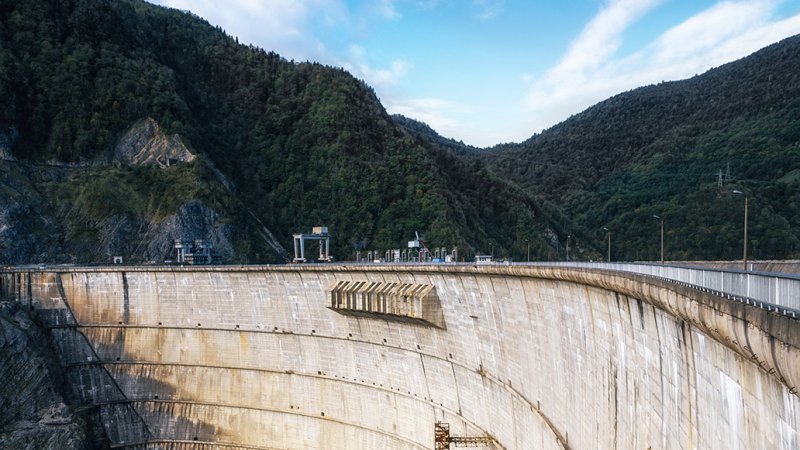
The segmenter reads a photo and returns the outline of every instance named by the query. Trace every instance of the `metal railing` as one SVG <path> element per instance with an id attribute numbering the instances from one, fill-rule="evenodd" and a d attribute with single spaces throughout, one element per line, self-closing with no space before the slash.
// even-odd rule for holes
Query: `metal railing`
<path id="1" fill-rule="evenodd" d="M 542 266 L 596 269 L 618 271 L 650 276 L 713 293 L 727 299 L 758 307 L 793 317 L 800 317 L 800 275 L 734 270 L 708 269 L 688 266 L 632 263 L 570 262 L 550 262 L 513 263 L 503 262 L 488 263 L 488 265 Z M 200 268 L 193 266 L 179 269 L 175 266 L 127 266 L 123 268 L 118 266 L 90 267 L 64 266 L 42 267 L 32 266 L 0 267 L 0 273 L 8 272 L 12 273 L 29 270 L 39 270 L 50 271 L 64 268 L 69 271 L 83 271 L 88 270 L 115 271 L 124 269 L 128 271 L 169 270 L 191 270 Z M 285 268 L 291 267 L 282 265 L 274 266 L 201 266 L 203 270 L 218 270 L 222 271 Z M 447 266 L 474 265 L 474 263 L 434 263 Z M 365 265 L 364 263 L 339 263 L 334 266 Z M 366 265 L 387 266 L 396 265 L 392 263 L 370 263 Z M 403 265 L 416 265 L 427 266 L 431 263 L 403 263 Z M 0 278 L 0 287 L 10 288 L 4 285 Z"/>
<path id="2" fill-rule="evenodd" d="M 732 299 L 740 299 L 748 304 L 756 302 L 800 311 L 800 276 L 784 274 L 730 270 L 707 269 L 669 265 L 620 263 L 546 262 L 548 263 L 516 263 L 524 265 L 539 265 L 601 269 L 628 272 L 653 276 L 715 292 Z"/>

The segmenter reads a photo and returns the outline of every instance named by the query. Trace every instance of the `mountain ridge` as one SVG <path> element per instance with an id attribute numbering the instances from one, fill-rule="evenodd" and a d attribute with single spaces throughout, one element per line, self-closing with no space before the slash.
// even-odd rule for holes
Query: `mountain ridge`
<path id="1" fill-rule="evenodd" d="M 796 189 L 778 181 L 799 164 L 797 118 L 800 111 L 800 36 L 793 36 L 743 58 L 689 79 L 642 87 L 612 97 L 523 142 L 480 153 L 482 160 L 496 172 L 523 187 L 528 193 L 565 206 L 565 213 L 586 229 L 599 230 L 612 225 L 625 239 L 617 250 L 623 259 L 655 259 L 653 241 L 634 228 L 653 227 L 652 215 L 667 216 L 673 254 L 681 258 L 734 258 L 741 247 L 741 235 L 732 230 L 744 217 L 737 218 L 729 193 L 735 189 L 745 190 L 763 207 L 754 211 L 754 233 L 748 244 L 762 258 L 782 258 L 798 256 L 797 226 Z M 708 219 L 703 211 L 720 210 L 719 220 Z M 649 251 L 638 251 L 635 247 L 646 247 Z M 596 240 L 603 233 L 595 232 Z"/>
<path id="2" fill-rule="evenodd" d="M 462 257 L 488 252 L 518 260 L 527 258 L 528 246 L 534 259 L 564 259 L 568 238 L 575 258 L 598 259 L 605 253 L 603 226 L 614 230 L 613 259 L 658 259 L 653 214 L 665 218 L 668 255 L 673 259 L 734 259 L 741 248 L 741 200 L 730 193 L 734 188 L 748 192 L 752 205 L 750 246 L 755 257 L 782 258 L 800 255 L 800 219 L 798 131 L 800 127 L 800 38 L 794 37 L 688 80 L 651 85 L 614 96 L 521 143 L 477 149 L 443 137 L 422 122 L 388 114 L 370 87 L 340 68 L 289 61 L 272 52 L 245 45 L 192 14 L 133 0 L 66 0 L 58 2 L 10 0 L 0 5 L 0 125 L 4 198 L 0 205 L 0 259 L 8 261 L 107 262 L 111 255 L 122 254 L 134 263 L 170 259 L 168 245 L 146 245 L 165 239 L 208 239 L 227 249 L 227 262 L 283 262 L 293 234 L 324 224 L 334 232 L 333 255 L 350 260 L 359 252 L 403 247 L 416 231 L 425 234 L 432 247 L 458 248 Z M 159 144 L 148 150 L 135 139 L 126 154 L 141 152 L 145 160 L 177 150 L 176 165 L 130 166 L 125 158 L 108 163 L 120 141 L 144 121 L 158 127 Z M 195 211 L 196 221 L 179 219 L 180 211 Z M 198 158 L 183 163 L 187 151 Z M 174 227 L 160 227 L 169 217 Z"/>
<path id="3" fill-rule="evenodd" d="M 536 199 L 442 146 L 399 126 L 385 110 L 370 87 L 343 70 L 314 63 L 292 63 L 274 53 L 238 44 L 233 38 L 194 15 L 133 0 L 72 0 L 44 3 L 27 0 L 11 0 L 0 7 L 4 45 L 1 52 L 0 129 L 15 131 L 11 154 L 19 163 L 6 169 L 23 171 L 50 161 L 77 166 L 54 183 L 44 178 L 27 184 L 28 196 L 16 196 L 46 227 L 9 221 L 5 227 L 55 251 L 20 249 L 0 235 L 0 258 L 52 259 L 65 262 L 101 262 L 117 251 L 138 261 L 166 259 L 170 256 L 129 253 L 150 236 L 144 233 L 197 198 L 231 227 L 232 262 L 280 262 L 286 259 L 264 236 L 277 235 L 283 248 L 290 248 L 291 234 L 325 224 L 334 232 L 333 255 L 347 260 L 360 250 L 400 248 L 418 231 L 426 235 L 431 246 L 460 249 L 459 254 L 468 255 L 494 248 L 498 254 L 519 258 L 525 241 L 537 235 L 555 236 L 531 245 L 536 257 L 553 257 L 561 251 L 559 223 L 542 214 Z M 142 120 L 153 120 L 167 136 L 177 136 L 199 160 L 171 167 L 103 167 L 99 162 Z M 97 224 L 109 222 L 129 231 L 97 247 Z M 187 226 L 169 231 L 169 236 L 202 239 L 208 236 L 188 236 L 195 227 Z"/>

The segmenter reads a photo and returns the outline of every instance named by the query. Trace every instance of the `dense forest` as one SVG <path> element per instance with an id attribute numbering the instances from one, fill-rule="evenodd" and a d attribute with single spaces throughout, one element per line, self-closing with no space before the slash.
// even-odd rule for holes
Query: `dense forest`
<path id="1" fill-rule="evenodd" d="M 562 206 L 565 214 L 600 241 L 605 235 L 604 226 L 612 231 L 612 258 L 624 260 L 658 259 L 659 251 L 660 218 L 664 219 L 666 259 L 732 259 L 741 258 L 744 216 L 744 197 L 733 193 L 734 189 L 748 194 L 748 244 L 752 258 L 800 258 L 800 35 L 765 48 L 743 60 L 730 63 L 687 80 L 644 87 L 612 97 L 520 144 L 499 146 L 481 154 L 482 160 L 497 173 L 523 187 L 530 194 Z"/>
<path id="2" fill-rule="evenodd" d="M 296 63 L 256 47 L 241 45 L 223 31 L 186 12 L 158 7 L 139 0 L 10 0 L 0 3 L 0 132 L 6 145 L 4 187 L 9 196 L 0 203 L 0 261 L 43 260 L 105 262 L 113 254 L 127 254 L 133 261 L 167 258 L 168 244 L 150 245 L 160 234 L 179 239 L 193 229 L 196 238 L 210 227 L 185 225 L 186 205 L 199 200 L 204 221 L 228 228 L 219 245 L 229 245 L 229 262 L 283 262 L 288 254 L 264 242 L 264 230 L 276 237 L 283 248 L 291 248 L 291 233 L 326 224 L 333 233 L 333 254 L 347 260 L 360 250 L 400 248 L 419 231 L 432 247 L 458 247 L 462 257 L 494 249 L 495 255 L 520 258 L 530 245 L 534 258 L 558 258 L 568 229 L 573 229 L 568 220 L 512 183 L 500 179 L 476 160 L 465 160 L 452 146 L 415 132 L 408 124 L 388 115 L 369 86 L 342 70 L 313 63 Z M 145 120 L 153 120 L 163 134 L 181 142 L 200 158 L 172 167 L 134 166 L 114 160 L 121 138 Z M 160 225 L 169 219 L 177 225 L 170 227 Z M 592 254 L 591 245 L 584 245 L 585 254 Z"/>
<path id="3" fill-rule="evenodd" d="M 611 231 L 613 260 L 658 259 L 660 217 L 664 220 L 667 259 L 736 259 L 742 254 L 743 198 L 732 190 L 748 193 L 751 255 L 756 258 L 800 258 L 800 37 L 790 38 L 743 59 L 688 80 L 643 87 L 608 99 L 523 142 L 480 150 L 441 136 L 425 124 L 400 116 L 389 116 L 370 87 L 343 70 L 314 63 L 288 61 L 275 53 L 243 44 L 190 13 L 152 5 L 140 0 L 5 0 L 0 3 L 0 217 L 0 262 L 105 262 L 118 253 L 133 262 L 169 259 L 172 238 L 211 239 L 229 262 L 286 262 L 292 234 L 325 224 L 333 232 L 333 256 L 351 260 L 357 251 L 399 249 L 419 231 L 432 247 L 458 247 L 461 257 L 488 252 L 521 260 L 530 245 L 531 259 L 564 259 L 568 240 L 574 259 L 598 259 L 605 254 L 606 227 Z M 131 155 L 143 149 L 154 152 L 149 159 Z M 168 155 L 188 153 L 197 157 L 174 160 Z"/>

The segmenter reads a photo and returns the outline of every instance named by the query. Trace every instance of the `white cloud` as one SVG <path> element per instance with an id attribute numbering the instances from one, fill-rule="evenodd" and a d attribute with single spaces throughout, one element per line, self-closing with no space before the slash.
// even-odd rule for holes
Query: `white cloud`
<path id="1" fill-rule="evenodd" d="M 350 44 L 349 49 L 350 57 L 357 60 L 363 60 L 366 55 L 366 49 L 362 46 L 355 44 Z"/>
<path id="2" fill-rule="evenodd" d="M 520 141 L 527 138 L 532 134 L 527 126 L 514 121 L 515 112 L 507 108 L 503 108 L 492 110 L 483 106 L 471 105 L 445 99 L 427 97 L 429 98 L 395 99 L 389 98 L 384 101 L 387 111 L 391 114 L 401 114 L 407 117 L 426 123 L 439 134 L 445 137 L 460 140 L 469 145 L 480 147 L 489 147 L 503 142 Z"/>
<path id="3" fill-rule="evenodd" d="M 542 77 L 532 81 L 525 105 L 532 120 L 532 132 L 548 127 L 606 98 L 630 89 L 667 80 L 684 79 L 725 63 L 744 57 L 760 48 L 800 32 L 800 15 L 779 21 L 770 19 L 779 0 L 733 1 L 720 2 L 668 30 L 643 49 L 624 57 L 616 56 L 625 28 L 655 6 L 658 1 L 639 2 L 638 8 L 630 8 L 635 1 L 619 0 L 611 3 L 588 24 L 562 60 Z"/>
<path id="4" fill-rule="evenodd" d="M 360 45 L 352 44 L 347 47 L 347 54 L 340 56 L 333 54 L 323 41 L 315 36 L 312 21 L 317 18 L 330 27 L 346 25 L 355 19 L 340 0 L 275 0 L 263 1 L 241 0 L 227 0 L 222 7 L 218 0 L 150 0 L 155 3 L 179 9 L 188 9 L 202 17 L 213 18 L 212 23 L 221 27 L 244 42 L 274 51 L 287 58 L 300 61 L 311 60 L 344 68 L 379 90 L 396 84 L 407 72 L 410 66 L 406 60 L 397 58 L 388 67 L 376 68 L 367 63 L 368 57 L 366 49 Z M 381 0 L 370 4 L 371 11 L 386 19 L 400 18 L 394 0 Z"/>
<path id="5" fill-rule="evenodd" d="M 239 38 L 241 42 L 253 44 L 298 61 L 309 60 L 344 68 L 373 86 L 389 110 L 427 122 L 443 135 L 456 137 L 477 145 L 490 145 L 497 142 L 525 138 L 617 93 L 660 81 L 686 78 L 741 57 L 783 38 L 800 33 L 800 14 L 776 22 L 774 16 L 777 6 L 788 0 L 723 0 L 668 30 L 637 51 L 619 55 L 627 28 L 668 0 L 594 0 L 605 4 L 576 38 L 558 63 L 542 74 L 522 73 L 519 78 L 526 91 L 517 105 L 477 105 L 473 108 L 434 98 L 414 98 L 413 86 L 404 86 L 415 66 L 403 55 L 393 55 L 378 63 L 366 46 L 358 45 L 360 37 L 368 36 L 388 21 L 403 20 L 402 11 L 407 8 L 429 9 L 447 6 L 440 0 L 377 0 L 354 6 L 342 0 L 148 0 L 154 3 L 191 11 Z M 471 9 L 474 18 L 495 19 L 506 7 L 505 0 L 458 0 Z M 412 99 L 402 99 L 398 94 L 402 87 Z"/>
<path id="6" fill-rule="evenodd" d="M 340 0 L 275 0 L 263 1 L 241 0 L 229 0 L 222 2 L 215 0 L 148 0 L 153 3 L 184 10 L 189 10 L 219 26 L 245 43 L 250 43 L 266 49 L 275 51 L 288 59 L 325 61 L 328 59 L 324 44 L 310 32 L 312 18 L 319 18 L 330 26 L 341 23 L 348 20 L 346 9 Z"/>
<path id="7" fill-rule="evenodd" d="M 471 108 L 446 100 L 434 98 L 417 98 L 397 101 L 387 101 L 387 109 L 391 113 L 401 114 L 408 117 L 424 122 L 433 128 L 440 134 L 447 137 L 456 136 L 463 136 L 468 133 L 468 126 L 462 122 L 453 118 L 455 116 L 471 112 Z"/>
<path id="8" fill-rule="evenodd" d="M 654 44 L 647 49 L 653 56 L 653 64 L 671 64 L 689 57 L 703 56 L 715 53 L 721 46 L 725 46 L 728 41 L 735 40 L 753 29 L 761 27 L 766 23 L 772 11 L 774 5 L 769 1 L 752 1 L 748 2 L 726 2 L 720 3 L 672 28 L 658 38 Z"/>
<path id="9" fill-rule="evenodd" d="M 356 77 L 360 78 L 377 90 L 384 89 L 395 85 L 406 75 L 411 65 L 405 59 L 397 59 L 393 60 L 388 68 L 375 68 L 366 63 L 368 57 L 367 50 L 363 47 L 352 43 L 349 47 L 349 53 L 346 61 L 340 61 L 336 64 L 344 68 Z"/>
<path id="10" fill-rule="evenodd" d="M 395 4 L 395 0 L 377 0 L 372 3 L 372 7 L 378 15 L 390 20 L 399 19 L 401 15 L 397 8 Z"/>
<path id="11" fill-rule="evenodd" d="M 417 0 L 416 5 L 420 8 L 424 10 L 428 10 L 434 8 L 439 5 L 439 0 Z"/>
<path id="12" fill-rule="evenodd" d="M 338 55 L 326 46 L 323 40 L 315 36 L 314 31 L 321 32 L 312 22 L 318 20 L 329 28 L 346 27 L 367 17 L 359 17 L 357 12 L 348 11 L 342 0 L 271 0 L 267 1 L 239 0 L 228 0 L 224 3 L 217 0 L 149 0 L 154 3 L 179 9 L 190 10 L 195 14 L 209 19 L 212 24 L 220 26 L 232 35 L 239 37 L 240 41 L 274 51 L 287 58 L 299 61 L 310 60 L 344 68 L 376 89 L 380 96 L 388 95 L 388 89 L 395 85 L 407 74 L 411 66 L 405 59 L 399 58 L 392 60 L 387 67 L 376 67 L 370 63 L 367 49 L 360 45 L 350 43 L 343 54 Z M 381 0 L 369 3 L 364 12 L 389 21 L 400 17 L 395 0 Z"/>
<path id="13" fill-rule="evenodd" d="M 505 0 L 472 0 L 472 8 L 475 13 L 476 17 L 482 20 L 489 20 L 501 14 L 504 10 L 505 4 Z"/>
<path id="14" fill-rule="evenodd" d="M 402 59 L 395 59 L 388 68 L 378 69 L 369 66 L 363 62 L 349 63 L 345 63 L 345 68 L 358 77 L 363 79 L 368 84 L 377 89 L 396 85 L 399 81 L 407 72 L 409 67 L 409 63 Z"/>
<path id="15" fill-rule="evenodd" d="M 545 77 L 552 82 L 558 80 L 563 82 L 568 80 L 574 83 L 581 82 L 589 76 L 588 72 L 604 62 L 617 51 L 621 43 L 621 35 L 628 26 L 663 0 L 613 0 L 592 19 L 573 43 L 565 56 Z"/>

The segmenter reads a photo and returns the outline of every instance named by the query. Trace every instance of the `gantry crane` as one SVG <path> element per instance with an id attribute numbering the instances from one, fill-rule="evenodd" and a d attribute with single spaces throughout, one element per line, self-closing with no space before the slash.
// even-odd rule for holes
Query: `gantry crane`
<path id="1" fill-rule="evenodd" d="M 431 254 L 430 250 L 428 249 L 424 239 L 420 237 L 419 233 L 415 231 L 415 235 L 416 239 L 408 242 L 408 247 L 411 249 L 416 249 L 418 252 L 418 262 L 425 262 L 426 254 Z"/>

